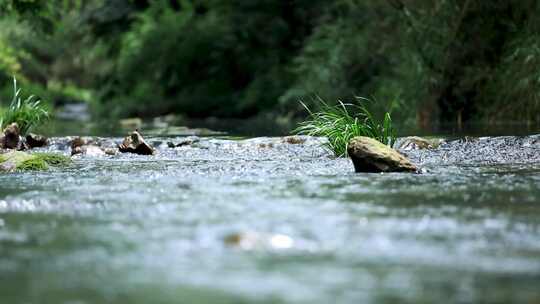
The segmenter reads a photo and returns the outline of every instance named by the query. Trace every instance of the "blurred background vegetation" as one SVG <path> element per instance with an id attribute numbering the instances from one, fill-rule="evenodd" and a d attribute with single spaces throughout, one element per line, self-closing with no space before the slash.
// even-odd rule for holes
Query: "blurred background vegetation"
<path id="1" fill-rule="evenodd" d="M 298 101 L 310 102 L 318 96 L 327 101 L 353 101 L 355 96 L 371 97 L 374 101 L 367 106 L 377 113 L 391 110 L 394 121 L 426 130 L 436 130 L 442 125 L 461 126 L 468 123 L 538 125 L 540 121 L 540 2 L 535 0 L 383 0 L 379 1 L 343 0 L 252 0 L 162 0 L 1 0 L 0 8 L 0 108 L 11 100 L 12 77 L 16 76 L 25 92 L 33 92 L 54 107 L 76 102 L 88 102 L 94 118 L 149 117 L 174 113 L 193 118 L 243 118 L 267 116 L 288 120 L 304 117 L 306 113 Z"/>

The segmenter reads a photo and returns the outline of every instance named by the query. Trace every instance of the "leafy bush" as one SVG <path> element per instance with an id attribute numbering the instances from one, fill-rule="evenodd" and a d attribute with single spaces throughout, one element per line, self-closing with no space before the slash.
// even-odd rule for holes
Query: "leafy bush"
<path id="1" fill-rule="evenodd" d="M 376 139 L 384 144 L 392 146 L 394 144 L 396 137 L 392 124 L 390 113 L 386 112 L 382 123 L 378 122 L 364 105 L 345 104 L 338 100 L 338 105 L 331 105 L 320 99 L 319 98 L 320 108 L 318 112 L 313 112 L 303 103 L 302 103 L 309 113 L 310 119 L 302 123 L 294 132 L 301 134 L 312 136 L 321 136 L 325 137 L 329 140 L 325 145 L 339 157 L 346 156 L 348 144 L 351 139 L 357 136 L 364 136 Z M 368 101 L 367 99 L 361 98 L 362 101 Z"/>
<path id="2" fill-rule="evenodd" d="M 2 115 L 0 118 L 0 128 L 3 128 L 7 125 L 13 123 L 17 123 L 22 135 L 26 135 L 32 128 L 41 124 L 47 119 L 49 118 L 49 114 L 45 108 L 40 105 L 41 101 L 38 99 L 34 100 L 35 96 L 32 95 L 23 101 L 20 96 L 21 90 L 18 88 L 16 79 L 14 77 L 13 82 L 13 97 L 9 107 Z"/>

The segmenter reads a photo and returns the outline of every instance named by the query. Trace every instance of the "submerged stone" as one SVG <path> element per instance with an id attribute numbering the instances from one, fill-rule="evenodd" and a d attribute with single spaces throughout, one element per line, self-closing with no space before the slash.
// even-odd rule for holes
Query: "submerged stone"
<path id="1" fill-rule="evenodd" d="M 153 155 L 155 152 L 155 150 L 150 144 L 146 143 L 144 139 L 140 133 L 136 130 L 129 135 L 124 139 L 123 143 L 118 146 L 120 152 L 125 153 L 133 153 L 143 155 Z"/>
<path id="2" fill-rule="evenodd" d="M 356 172 L 416 172 L 417 168 L 404 156 L 397 151 L 389 147 L 374 139 L 366 137 L 356 137 L 350 140 L 348 148 L 348 153 L 353 163 Z"/>

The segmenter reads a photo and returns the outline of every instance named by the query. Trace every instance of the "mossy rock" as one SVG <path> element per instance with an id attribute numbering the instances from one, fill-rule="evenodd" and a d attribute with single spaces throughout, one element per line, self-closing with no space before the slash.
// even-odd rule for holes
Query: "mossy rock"
<path id="1" fill-rule="evenodd" d="M 38 153 L 34 153 L 30 155 L 36 156 L 38 159 L 42 160 L 49 165 L 58 167 L 59 166 L 66 166 L 70 164 L 71 164 L 71 158 L 67 156 L 61 154 L 55 153 L 44 153 L 40 152 Z"/>
<path id="2" fill-rule="evenodd" d="M 71 159 L 68 157 L 60 154 L 50 153 L 35 153 L 31 154 L 19 151 L 14 151 L 3 154 L 0 154 L 0 172 L 27 171 L 40 171 L 47 170 L 51 166 L 65 166 L 71 164 Z"/>

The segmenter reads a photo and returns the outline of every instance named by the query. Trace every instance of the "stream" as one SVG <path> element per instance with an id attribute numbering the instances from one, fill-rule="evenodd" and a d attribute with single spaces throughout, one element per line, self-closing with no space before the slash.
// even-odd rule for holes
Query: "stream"
<path id="1" fill-rule="evenodd" d="M 321 146 L 323 139 L 303 137 L 304 142 L 292 143 L 280 137 L 262 137 L 237 140 L 220 136 L 200 137 L 195 144 L 169 149 L 166 141 L 181 141 L 184 137 L 146 137 L 159 151 L 154 157 L 125 154 L 99 157 L 83 156 L 74 158 L 73 166 L 41 172 L 0 174 L 0 303 L 12 304 L 55 303 L 386 303 L 540 303 L 540 135 L 533 136 L 464 138 L 443 143 L 438 149 L 402 151 L 422 169 L 422 174 L 355 174 L 350 159 L 333 157 Z M 69 154 L 68 137 L 58 137 L 44 150 Z M 103 138 L 111 142 L 121 142 L 121 138 Z"/>

